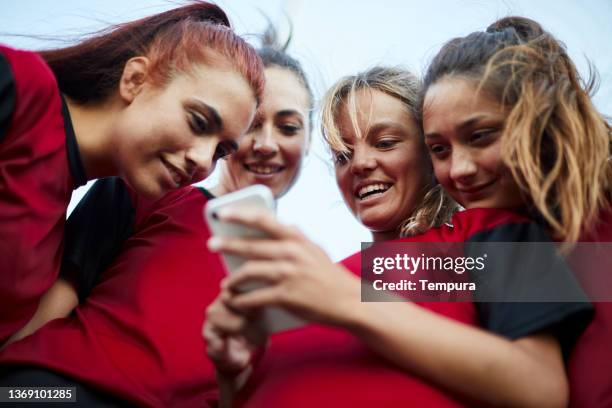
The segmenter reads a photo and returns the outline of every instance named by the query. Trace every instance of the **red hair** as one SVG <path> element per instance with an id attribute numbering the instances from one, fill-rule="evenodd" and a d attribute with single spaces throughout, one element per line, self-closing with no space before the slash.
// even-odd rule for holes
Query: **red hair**
<path id="1" fill-rule="evenodd" d="M 160 85 L 167 83 L 176 72 L 187 72 L 194 64 L 210 62 L 212 54 L 224 56 L 249 83 L 259 105 L 263 91 L 264 81 L 263 66 L 255 50 L 234 32 L 224 11 L 216 5 L 201 1 L 137 20 L 112 26 L 73 46 L 39 52 L 56 76 L 61 91 L 78 104 L 94 104 L 103 101 L 117 89 L 126 61 L 136 56 L 145 56 L 151 60 L 150 79 Z"/>

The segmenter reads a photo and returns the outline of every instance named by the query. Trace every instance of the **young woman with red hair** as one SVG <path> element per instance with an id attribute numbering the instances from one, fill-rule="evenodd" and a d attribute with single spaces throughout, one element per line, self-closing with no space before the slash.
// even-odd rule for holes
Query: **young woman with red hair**
<path id="1" fill-rule="evenodd" d="M 36 53 L 0 46 L 0 241 L 0 299 L 0 344 L 26 325 L 36 312 L 40 298 L 56 281 L 61 261 L 65 214 L 73 189 L 91 179 L 108 176 L 121 176 L 139 195 L 155 200 L 168 192 L 203 179 L 211 171 L 217 159 L 237 150 L 238 140 L 250 126 L 263 90 L 263 67 L 255 51 L 231 30 L 225 13 L 217 6 L 204 2 L 195 3 L 110 28 L 74 46 Z"/>

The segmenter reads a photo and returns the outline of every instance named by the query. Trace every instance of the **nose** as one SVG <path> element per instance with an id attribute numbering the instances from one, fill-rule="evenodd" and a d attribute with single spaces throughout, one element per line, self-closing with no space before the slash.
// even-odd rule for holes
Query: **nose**
<path id="1" fill-rule="evenodd" d="M 376 168 L 377 164 L 376 158 L 372 151 L 366 147 L 355 146 L 354 150 L 352 155 L 350 168 L 352 173 L 355 175 L 361 175 L 370 172 Z"/>
<path id="2" fill-rule="evenodd" d="M 215 137 L 207 137 L 205 138 L 199 138 L 194 145 L 185 152 L 186 168 L 186 172 L 193 182 L 199 181 L 207 177 L 214 167 L 214 157 L 217 146 L 219 142 Z"/>
<path id="3" fill-rule="evenodd" d="M 471 152 L 467 149 L 454 149 L 452 155 L 452 159 L 450 171 L 450 176 L 453 181 L 462 184 L 469 184 L 472 178 L 477 173 L 478 167 Z"/>
<path id="4" fill-rule="evenodd" d="M 279 148 L 278 144 L 275 138 L 272 130 L 270 125 L 266 125 L 261 127 L 253 136 L 253 151 L 257 154 L 264 156 L 272 156 L 278 152 Z"/>

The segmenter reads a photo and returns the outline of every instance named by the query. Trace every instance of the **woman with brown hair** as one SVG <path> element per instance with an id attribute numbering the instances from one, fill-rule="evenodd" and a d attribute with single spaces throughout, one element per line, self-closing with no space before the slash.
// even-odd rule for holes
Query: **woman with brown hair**
<path id="1" fill-rule="evenodd" d="M 0 47 L 0 176 L 0 257 L 3 261 L 0 270 L 0 343 L 25 326 L 36 311 L 40 297 L 56 281 L 61 260 L 65 213 L 73 189 L 94 178 L 119 175 L 139 194 L 151 199 L 204 178 L 219 158 L 236 150 L 238 140 L 250 126 L 262 93 L 263 77 L 261 63 L 254 50 L 231 30 L 225 13 L 217 6 L 204 2 L 196 3 L 112 27 L 74 46 L 37 53 Z"/>
<path id="2" fill-rule="evenodd" d="M 448 42 L 433 60 L 425 77 L 422 113 L 425 141 L 430 151 L 437 178 L 448 193 L 466 208 L 487 207 L 512 209 L 538 221 L 551 237 L 562 243 L 564 251 L 572 261 L 571 250 L 578 241 L 612 242 L 612 135 L 608 121 L 595 109 L 589 94 L 594 89 L 595 77 L 585 82 L 578 73 L 563 44 L 534 21 L 520 17 L 508 17 L 495 22 L 484 32 L 477 32 Z M 563 381 L 558 395 L 567 403 L 568 391 L 572 407 L 608 407 L 612 401 L 612 357 L 610 353 L 612 308 L 608 302 L 596 302 L 593 321 L 579 338 L 571 354 L 565 353 L 570 383 Z M 571 264 L 578 279 L 586 287 L 609 285 L 609 270 L 599 270 L 603 265 L 591 256 L 584 262 Z M 556 327 L 548 334 L 567 335 L 568 328 Z M 514 307 L 507 305 L 505 311 L 510 312 Z"/>

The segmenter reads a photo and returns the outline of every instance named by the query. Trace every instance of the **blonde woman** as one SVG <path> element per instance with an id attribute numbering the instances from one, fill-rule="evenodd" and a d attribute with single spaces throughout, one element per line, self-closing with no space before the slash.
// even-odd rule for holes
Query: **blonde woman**
<path id="1" fill-rule="evenodd" d="M 302 317 L 323 324 L 274 335 L 261 361 L 256 365 L 248 383 L 237 394 L 237 405 L 264 406 L 271 402 L 283 406 L 312 406 L 316 404 L 361 406 L 367 404 L 381 406 L 394 406 L 406 400 L 418 405 L 457 406 L 455 400 L 393 364 L 392 360 L 375 354 L 353 319 L 361 308 L 359 294 L 359 258 L 351 257 L 342 266 L 331 264 L 323 252 L 296 231 L 286 230 L 267 217 L 265 227 L 277 237 L 279 233 L 290 242 L 286 255 L 307 262 L 299 267 L 308 274 L 291 277 L 297 265 L 284 264 L 291 269 L 276 271 L 289 277 L 296 292 L 279 287 L 277 292 L 289 301 Z M 372 231 L 373 240 L 379 242 L 412 235 L 448 223 L 457 207 L 437 185 L 416 117 L 420 85 L 416 76 L 404 69 L 377 67 L 357 75 L 344 78 L 328 91 L 323 105 L 323 131 L 333 153 L 337 182 L 346 204 L 359 221 Z M 247 320 L 231 310 L 232 296 L 225 290 L 208 310 L 204 334 L 208 341 L 209 353 L 226 379 L 234 375 L 238 383 L 245 380 L 238 373 L 249 373 L 253 346 L 238 334 Z M 472 325 L 476 324 L 476 315 L 472 303 L 430 303 L 417 306 L 438 314 L 444 320 L 453 320 Z M 286 304 L 266 298 L 265 289 L 252 295 L 264 295 L 255 304 Z M 248 275 L 262 270 L 254 264 L 255 269 L 242 270 Z M 305 386 L 318 389 L 316 393 L 306 391 Z M 225 288 L 234 285 L 230 277 Z M 245 311 L 258 309 L 247 305 Z"/>

